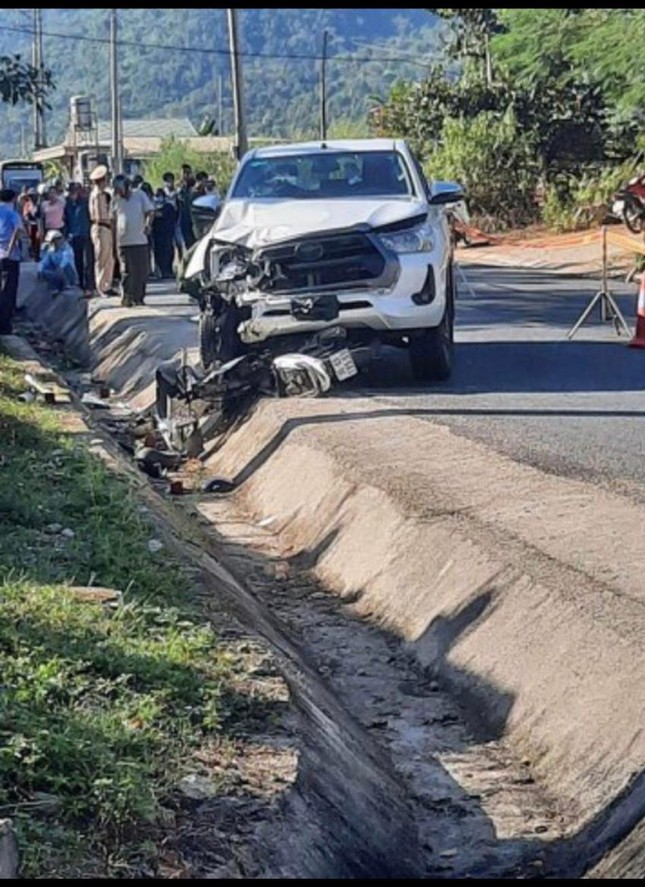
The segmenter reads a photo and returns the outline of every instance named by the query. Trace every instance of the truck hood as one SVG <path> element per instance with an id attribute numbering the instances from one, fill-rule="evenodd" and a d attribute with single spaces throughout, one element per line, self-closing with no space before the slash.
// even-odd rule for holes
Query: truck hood
<path id="1" fill-rule="evenodd" d="M 402 221 L 428 212 L 428 206 L 424 201 L 408 197 L 396 198 L 357 198 L 344 199 L 296 200 L 273 199 L 255 200 L 231 200 L 225 203 L 221 214 L 210 234 L 215 239 L 246 246 L 252 249 L 273 243 L 332 230 L 340 230 L 362 225 L 374 228 Z"/>

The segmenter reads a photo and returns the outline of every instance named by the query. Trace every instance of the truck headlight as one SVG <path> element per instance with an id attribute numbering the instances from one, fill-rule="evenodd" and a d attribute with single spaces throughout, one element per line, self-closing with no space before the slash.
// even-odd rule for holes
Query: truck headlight
<path id="1" fill-rule="evenodd" d="M 415 227 L 397 232 L 379 234 L 380 241 L 386 248 L 394 252 L 401 254 L 428 252 L 432 251 L 434 245 L 432 237 L 432 227 L 429 223 L 425 222 Z"/>

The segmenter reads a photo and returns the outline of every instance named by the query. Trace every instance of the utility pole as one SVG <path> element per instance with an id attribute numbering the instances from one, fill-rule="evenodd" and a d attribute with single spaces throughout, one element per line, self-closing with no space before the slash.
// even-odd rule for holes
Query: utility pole
<path id="1" fill-rule="evenodd" d="M 492 61 L 490 47 L 490 36 L 487 31 L 484 36 L 485 69 L 487 87 L 492 87 L 493 81 Z"/>
<path id="2" fill-rule="evenodd" d="M 239 41 L 236 9 L 227 9 L 229 36 L 231 60 L 233 95 L 235 136 L 234 153 L 239 162 L 248 149 L 243 93 L 242 69 L 239 51 Z"/>
<path id="3" fill-rule="evenodd" d="M 39 72 L 38 53 L 38 11 L 33 9 L 32 67 Z M 38 150 L 40 140 L 38 103 L 38 98 L 36 94 L 33 103 L 33 144 L 34 150 Z"/>
<path id="4" fill-rule="evenodd" d="M 326 70 L 327 48 L 329 32 L 325 28 L 323 36 L 323 46 L 321 64 L 320 93 L 320 135 L 321 141 L 325 141 L 327 136 L 326 92 Z"/>
<path id="5" fill-rule="evenodd" d="M 33 8 L 33 15 L 32 67 L 36 70 L 36 92 L 33 103 L 33 134 L 34 150 L 38 150 L 43 145 L 42 124 L 42 99 L 40 94 L 42 85 L 42 44 L 41 31 L 42 15 L 41 10 Z"/>
<path id="6" fill-rule="evenodd" d="M 223 136 L 223 83 L 222 76 L 220 73 L 217 78 L 217 130 L 219 136 Z"/>
<path id="7" fill-rule="evenodd" d="M 111 118 L 112 140 L 112 174 L 122 174 L 123 166 L 121 143 L 118 85 L 117 68 L 117 9 L 112 9 L 110 16 L 110 74 L 111 96 Z"/>
<path id="8" fill-rule="evenodd" d="M 42 147 L 47 147 L 46 127 L 44 101 L 44 64 L 43 41 L 42 16 L 42 10 L 38 8 L 38 33 L 39 55 L 39 104 L 40 126 L 40 142 Z"/>

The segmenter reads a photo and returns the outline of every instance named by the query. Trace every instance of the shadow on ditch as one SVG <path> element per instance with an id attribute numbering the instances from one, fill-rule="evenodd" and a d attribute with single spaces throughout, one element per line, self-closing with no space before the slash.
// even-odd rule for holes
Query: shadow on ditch
<path id="1" fill-rule="evenodd" d="M 302 428 L 391 419 L 396 417 L 409 418 L 439 418 L 443 416 L 540 417 L 584 417 L 613 418 L 626 417 L 645 418 L 645 411 L 541 409 L 449 408 L 406 408 L 384 407 L 379 409 L 343 413 L 333 412 L 306 416 L 285 420 L 269 440 L 249 460 L 235 475 L 232 481 L 237 488 L 245 483 L 268 462 L 286 440 L 296 431 Z M 249 414 L 228 433 L 220 439 L 209 450 L 209 455 L 217 451 L 234 432 L 251 420 L 254 413 L 261 405 L 256 404 Z"/>
<path id="2" fill-rule="evenodd" d="M 387 745 L 379 741 L 374 749 L 374 733 L 359 724 L 367 724 L 373 714 L 368 704 L 347 695 L 342 659 L 331 640 L 325 653 L 341 660 L 340 675 L 333 670 L 329 679 L 319 677 L 316 651 L 295 626 L 300 626 L 302 607 L 307 607 L 313 626 L 344 621 L 354 635 L 378 632 L 390 649 L 400 648 L 400 638 L 385 629 L 376 629 L 350 611 L 350 605 L 361 600 L 362 591 L 340 598 L 325 592 L 310 574 L 336 539 L 339 529 L 333 529 L 315 546 L 283 559 L 252 550 L 253 573 L 276 575 L 276 566 L 287 561 L 292 571 L 307 572 L 277 597 L 274 581 L 254 584 L 254 597 L 264 609 L 264 618 L 280 631 L 280 624 L 292 626 L 288 634 L 296 648 L 292 658 L 309 665 L 316 676 L 304 682 L 291 682 L 294 698 L 305 717 L 300 771 L 294 791 L 285 798 L 285 824 L 289 827 L 290 816 L 310 817 L 317 823 L 306 851 L 310 859 L 308 870 L 320 872 L 320 847 L 327 848 L 323 876 L 402 877 L 403 872 L 417 871 L 410 877 L 578 878 L 630 832 L 645 813 L 644 777 L 642 775 L 575 834 L 565 839 L 536 835 L 535 838 L 501 839 L 483 805 L 458 783 L 435 756 L 429 763 L 434 769 L 437 798 L 423 798 L 421 805 L 433 824 L 430 826 L 432 853 L 417 832 L 421 815 L 418 798 L 399 772 Z M 477 742 L 502 737 L 514 696 L 473 674 L 454 674 L 454 666 L 445 666 L 453 646 L 471 629 L 485 621 L 494 605 L 504 577 L 494 577 L 473 595 L 464 607 L 434 620 L 420 642 L 433 649 L 434 672 L 446 680 L 446 686 L 475 686 L 474 700 L 486 699 L 486 709 L 496 713 L 492 723 L 476 722 Z M 382 853 L 375 855 L 374 835 L 386 834 L 382 816 L 389 814 L 393 801 L 391 784 L 396 784 L 397 816 L 408 816 L 406 853 L 400 870 L 391 855 L 384 875 Z M 414 694 L 426 698 L 430 717 L 439 697 L 428 686 L 427 673 L 409 661 L 400 675 L 400 685 L 417 685 Z M 214 533 L 214 554 L 234 572 L 250 557 L 247 548 Z M 326 710 L 333 723 L 322 722 L 315 712 L 324 694 L 331 692 L 337 702 L 334 711 Z M 381 846 L 390 855 L 404 845 L 388 840 Z M 381 777 L 364 765 L 369 758 L 381 768 Z M 463 752 L 468 747 L 453 741 L 450 751 Z M 456 858 L 446 862 L 456 841 L 459 847 Z"/>

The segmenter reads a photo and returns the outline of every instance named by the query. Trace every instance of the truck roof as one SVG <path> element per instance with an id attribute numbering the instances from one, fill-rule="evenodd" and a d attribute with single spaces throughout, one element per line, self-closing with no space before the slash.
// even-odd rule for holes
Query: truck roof
<path id="1" fill-rule="evenodd" d="M 321 140 L 257 148 L 249 152 L 249 156 L 257 159 L 307 154 L 319 154 L 327 151 L 334 152 L 368 152 L 400 150 L 405 143 L 401 140 L 383 138 L 360 139 Z"/>

